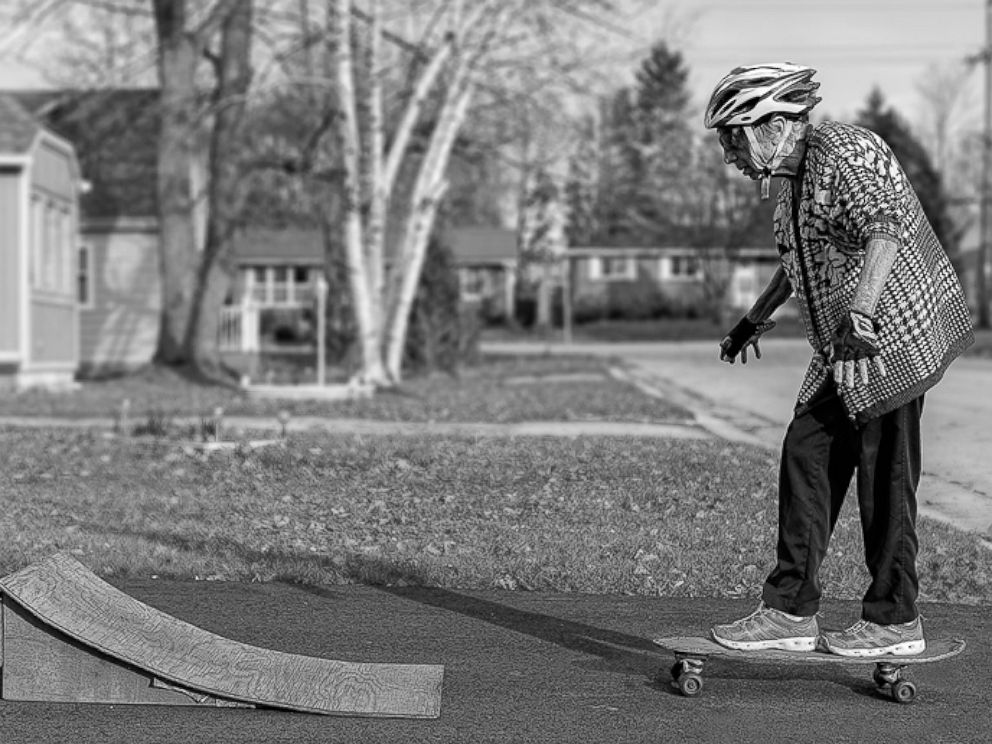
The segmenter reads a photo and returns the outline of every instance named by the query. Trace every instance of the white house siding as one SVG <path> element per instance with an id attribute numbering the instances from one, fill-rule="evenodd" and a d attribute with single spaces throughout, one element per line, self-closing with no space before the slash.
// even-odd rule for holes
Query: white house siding
<path id="1" fill-rule="evenodd" d="M 155 352 L 159 327 L 161 298 L 158 257 L 158 237 L 154 225 L 137 222 L 133 224 L 118 223 L 111 230 L 106 227 L 84 227 L 82 241 L 90 250 L 92 277 L 90 305 L 80 311 L 80 367 L 84 373 L 122 371 L 137 368 L 150 362 Z"/>
<path id="2" fill-rule="evenodd" d="M 3 227 L 0 231 L 0 320 L 0 365 L 7 365 L 20 356 L 21 303 L 23 298 L 23 290 L 20 285 L 21 274 L 19 257 L 22 232 L 19 197 L 21 173 L 14 169 L 1 169 L 0 174 L 0 223 Z"/>
<path id="3" fill-rule="evenodd" d="M 75 201 L 75 176 L 72 149 L 66 145 L 62 145 L 47 135 L 37 146 L 33 154 L 33 162 L 31 172 L 32 186 L 68 201 Z"/>
<path id="4" fill-rule="evenodd" d="M 31 301 L 31 344 L 30 367 L 53 371 L 57 369 L 66 372 L 70 379 L 75 370 L 77 358 L 76 307 L 74 297 L 47 297 L 35 295 Z"/>

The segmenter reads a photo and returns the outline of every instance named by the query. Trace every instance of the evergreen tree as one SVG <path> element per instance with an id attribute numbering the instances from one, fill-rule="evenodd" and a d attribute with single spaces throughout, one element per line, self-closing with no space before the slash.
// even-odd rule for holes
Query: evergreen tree
<path id="1" fill-rule="evenodd" d="M 553 271 L 561 268 L 559 264 L 567 248 L 566 237 L 567 216 L 561 187 L 547 171 L 539 169 L 534 175 L 527 193 L 520 224 L 519 245 L 525 273 L 537 287 L 536 325 L 540 328 L 549 328 L 551 324 L 551 294 L 553 282 Z"/>
<path id="2" fill-rule="evenodd" d="M 915 136 L 906 120 L 892 107 L 887 104 L 881 91 L 876 87 L 869 95 L 864 109 L 858 113 L 856 123 L 878 134 L 889 146 L 905 171 L 908 179 L 919 197 L 923 210 L 945 250 L 951 258 L 955 258 L 958 250 L 959 236 L 954 229 L 949 213 L 949 200 L 940 176 L 933 164 L 925 148 Z"/>
<path id="3" fill-rule="evenodd" d="M 520 237 L 520 251 L 525 260 L 544 262 L 557 260 L 564 253 L 566 246 L 566 226 L 567 222 L 562 190 L 553 177 L 543 169 L 539 169 L 535 174 L 527 194 L 522 215 Z"/>
<path id="4" fill-rule="evenodd" d="M 569 158 L 567 175 L 564 188 L 565 208 L 568 218 L 565 228 L 567 245 L 590 246 L 599 236 L 599 214 L 597 214 L 599 189 L 598 149 L 596 126 L 592 118 L 587 118 L 580 125 L 580 137 L 577 147 Z"/>
<path id="5" fill-rule="evenodd" d="M 680 53 L 659 42 L 652 49 L 635 74 L 635 85 L 617 91 L 611 99 L 605 123 L 606 132 L 604 152 L 605 161 L 601 220 L 610 239 L 616 242 L 653 243 L 683 240 L 686 225 L 684 205 L 685 191 L 683 179 L 692 162 L 692 133 L 688 121 L 690 95 L 687 88 L 688 70 Z"/>

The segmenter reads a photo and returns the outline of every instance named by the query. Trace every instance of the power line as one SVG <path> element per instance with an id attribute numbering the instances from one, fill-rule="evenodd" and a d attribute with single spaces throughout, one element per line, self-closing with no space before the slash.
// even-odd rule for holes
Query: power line
<path id="1" fill-rule="evenodd" d="M 908 62 L 927 63 L 931 60 L 920 60 L 919 58 L 903 57 L 878 58 L 862 57 L 854 58 L 846 57 L 841 59 L 830 60 L 830 67 L 863 67 L 867 65 L 878 66 L 892 66 L 905 67 Z M 710 64 L 735 64 L 741 61 L 740 57 L 727 56 L 729 57 L 707 57 L 703 62 Z"/>
<path id="2" fill-rule="evenodd" d="M 799 51 L 816 54 L 823 52 L 832 52 L 845 53 L 863 50 L 883 52 L 916 53 L 922 50 L 934 50 L 963 51 L 972 47 L 954 42 L 937 42 L 925 44 L 896 43 L 892 44 L 856 43 L 812 45 L 804 44 L 778 44 L 770 45 L 777 51 Z M 721 44 L 719 49 L 734 52 L 744 51 L 749 52 L 756 48 L 752 45 L 725 45 Z"/>
<path id="3" fill-rule="evenodd" d="M 896 3 L 883 7 L 866 5 L 865 0 L 854 0 L 848 3 L 838 0 L 832 0 L 828 3 L 818 3 L 814 5 L 805 5 L 795 2 L 731 2 L 723 3 L 717 2 L 707 3 L 699 9 L 704 12 L 710 10 L 726 11 L 750 13 L 756 10 L 785 10 L 793 12 L 828 12 L 838 10 L 848 13 L 853 11 L 866 14 L 879 13 L 889 13 L 910 11 L 919 12 L 929 12 L 966 11 L 976 13 L 982 9 L 973 3 L 957 3 L 945 1 L 929 3 Z"/>

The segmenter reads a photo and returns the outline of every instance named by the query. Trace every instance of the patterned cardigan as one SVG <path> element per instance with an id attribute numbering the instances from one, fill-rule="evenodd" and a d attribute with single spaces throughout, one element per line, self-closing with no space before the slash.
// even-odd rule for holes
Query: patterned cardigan
<path id="1" fill-rule="evenodd" d="M 870 237 L 883 233 L 900 243 L 896 261 L 886 281 L 875 314 L 886 375 L 872 374 L 868 385 L 839 391 L 849 417 L 859 424 L 908 403 L 938 382 L 949 364 L 974 341 L 969 309 L 955 272 L 936 237 L 905 174 L 888 146 L 873 132 L 851 125 L 828 122 L 813 127 L 807 137 L 806 151 L 797 179 L 784 179 L 775 210 L 774 235 L 782 263 L 792 286 L 809 341 L 815 353 L 801 387 L 797 406 L 808 402 L 831 375 L 826 361 L 833 332 L 851 306 Z"/>

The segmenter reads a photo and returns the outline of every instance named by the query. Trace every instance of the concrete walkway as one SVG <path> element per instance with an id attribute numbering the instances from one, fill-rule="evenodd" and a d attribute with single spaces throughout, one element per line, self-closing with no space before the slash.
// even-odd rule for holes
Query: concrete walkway
<path id="1" fill-rule="evenodd" d="M 670 438 L 703 439 L 711 438 L 712 434 L 698 421 L 677 421 L 658 423 L 603 421 L 542 421 L 499 423 L 461 422 L 417 422 L 385 421 L 351 418 L 329 418 L 313 416 L 294 416 L 285 425 L 285 431 L 298 433 L 319 432 L 336 434 L 421 436 L 428 435 L 444 435 L 490 437 L 535 437 L 624 436 Z M 77 418 L 10 416 L 0 416 L 0 427 L 17 428 L 57 428 L 110 429 L 113 423 L 107 418 Z M 224 426 L 228 431 L 269 435 L 281 433 L 283 426 L 273 417 L 231 415 L 223 417 Z M 177 417 L 172 420 L 179 426 L 199 424 L 200 418 Z"/>

